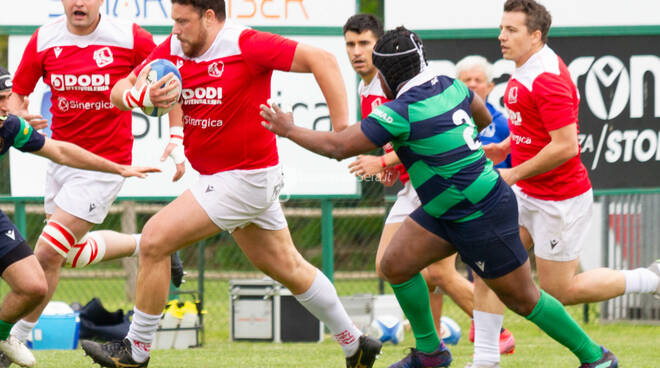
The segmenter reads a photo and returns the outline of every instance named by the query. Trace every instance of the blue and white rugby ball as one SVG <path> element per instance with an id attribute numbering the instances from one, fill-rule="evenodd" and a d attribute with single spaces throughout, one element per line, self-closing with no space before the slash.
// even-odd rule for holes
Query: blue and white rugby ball
<path id="1" fill-rule="evenodd" d="M 389 342 L 397 344 L 404 340 L 404 332 L 403 321 L 395 316 L 389 315 L 384 315 L 380 316 L 377 316 L 372 322 L 368 328 L 368 335 L 377 339 L 384 343 Z"/>
<path id="2" fill-rule="evenodd" d="M 448 317 L 442 316 L 440 321 L 441 327 L 441 334 L 442 334 L 441 338 L 445 344 L 456 345 L 459 341 L 461 337 L 461 330 L 459 325 L 452 319 Z"/>
<path id="3" fill-rule="evenodd" d="M 176 94 L 177 101 L 180 98 L 182 90 L 182 79 L 178 69 L 173 63 L 165 59 L 157 59 L 149 63 L 150 69 L 145 80 L 149 84 L 153 84 L 169 73 L 173 73 L 175 77 L 168 83 L 177 83 L 178 87 L 171 93 Z M 146 106 L 141 109 L 147 115 L 155 117 L 162 116 L 171 110 L 175 106 L 173 105 L 167 108 L 161 108 L 150 106 Z"/>

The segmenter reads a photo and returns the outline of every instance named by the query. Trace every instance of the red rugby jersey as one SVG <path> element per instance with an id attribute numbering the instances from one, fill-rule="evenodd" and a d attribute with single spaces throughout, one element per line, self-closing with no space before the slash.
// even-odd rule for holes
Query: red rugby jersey
<path id="1" fill-rule="evenodd" d="M 522 66 L 516 69 L 507 85 L 504 97 L 504 101 L 508 111 L 510 132 L 512 165 L 516 166 L 532 158 L 551 141 L 550 131 L 578 122 L 579 94 L 566 66 L 559 56 L 547 45 L 535 54 Z M 592 187 L 585 166 L 581 163 L 579 151 L 576 156 L 554 169 L 548 172 L 517 182 L 523 192 L 535 198 L 546 200 L 564 200 L 584 193 Z"/>
<path id="2" fill-rule="evenodd" d="M 13 80 L 13 92 L 26 96 L 30 94 L 41 76 L 51 90 L 52 138 L 71 142 L 112 161 L 123 164 L 131 164 L 133 138 L 131 125 L 132 119 L 130 111 L 121 111 L 110 104 L 110 93 L 113 85 L 120 79 L 125 77 L 156 47 L 151 34 L 133 23 L 102 16 L 97 28 L 90 35 L 80 36 L 68 32 L 66 16 L 61 16 L 42 26 L 32 35 Z"/>
<path id="3" fill-rule="evenodd" d="M 368 85 L 365 85 L 363 80 L 360 81 L 359 88 L 361 103 L 361 111 L 362 119 L 366 118 L 372 111 L 374 109 L 380 105 L 390 101 L 385 95 L 382 89 L 379 78 L 376 75 Z M 404 184 L 409 180 L 409 176 L 403 164 L 399 164 L 394 167 L 399 171 L 399 180 Z M 387 152 L 392 152 L 393 150 L 391 144 L 387 144 L 382 148 Z"/>
<path id="4" fill-rule="evenodd" d="M 143 65 L 155 59 L 162 58 L 170 60 L 178 67 L 182 77 L 182 103 L 184 130 L 184 143 L 185 153 L 192 166 L 204 176 L 224 171 L 239 169 L 243 170 L 264 168 L 276 165 L 279 161 L 275 135 L 261 125 L 262 118 L 259 114 L 259 105 L 267 102 L 271 92 L 271 77 L 273 70 L 290 70 L 297 45 L 295 41 L 273 34 L 254 30 L 227 20 L 210 47 L 203 55 L 193 58 L 186 57 L 177 38 L 171 36 L 156 48 L 150 56 L 134 71 L 137 76 Z"/>

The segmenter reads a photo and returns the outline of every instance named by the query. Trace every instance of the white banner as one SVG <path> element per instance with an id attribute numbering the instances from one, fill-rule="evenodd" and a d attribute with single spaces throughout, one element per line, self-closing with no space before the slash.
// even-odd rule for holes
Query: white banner
<path id="1" fill-rule="evenodd" d="M 384 0 L 385 24 L 387 29 L 403 25 L 410 29 L 422 30 L 443 29 L 463 29 L 498 28 L 501 20 L 503 9 L 504 0 L 480 0 L 458 1 L 422 0 Z M 561 27 L 621 26 L 626 25 L 659 25 L 660 2 L 656 0 L 636 0 L 624 2 L 617 0 L 581 0 L 577 1 L 557 0 L 539 0 L 550 12 L 553 18 L 552 27 Z"/>
<path id="2" fill-rule="evenodd" d="M 325 0 L 226 0 L 226 10 L 228 17 L 243 24 L 254 26 L 287 26 L 318 27 L 322 26 L 335 27 L 343 25 L 346 19 L 356 13 L 356 2 L 352 0 L 329 1 Z M 170 16 L 171 12 L 171 0 L 105 0 L 101 8 L 101 13 L 107 16 L 131 19 L 141 25 L 148 25 L 171 26 L 173 22 Z M 15 1 L 3 0 L 2 11 L 0 15 L 0 25 L 42 25 L 52 18 L 63 14 L 62 0 L 29 0 Z"/>
<path id="3" fill-rule="evenodd" d="M 170 182 L 174 172 L 174 166 L 169 159 L 162 165 L 159 160 L 162 151 L 169 139 L 168 120 L 166 115 L 160 119 L 148 118 L 140 112 L 134 112 L 133 129 L 135 140 L 133 151 L 133 165 L 145 165 L 162 167 L 163 173 L 150 175 L 146 180 L 130 179 L 124 183 L 120 196 L 178 196 L 199 176 L 189 165 L 186 174 L 182 180 L 176 183 Z M 281 194 L 288 195 L 318 195 L 355 194 L 358 190 L 358 184 L 355 178 L 348 173 L 347 166 L 350 160 L 338 163 L 305 150 L 285 139 L 278 139 L 280 160 L 285 170 L 285 186 Z M 313 75 L 276 72 L 273 77 L 272 96 L 294 107 L 294 117 L 299 125 L 320 130 L 327 130 L 329 126 L 328 110 L 325 101 Z M 15 150 L 10 150 L 11 192 L 13 196 L 42 196 L 44 191 L 46 160 L 31 154 L 25 154 Z M 298 41 L 317 46 L 333 53 L 338 61 L 347 90 L 349 106 L 349 117 L 356 117 L 356 93 L 355 75 L 346 57 L 343 37 L 322 37 L 293 37 Z M 32 113 L 48 114 L 50 103 L 48 87 L 40 81 L 34 93 L 30 95 L 30 104 L 29 108 Z M 9 70 L 13 73 L 18 65 L 29 36 L 9 36 Z M 156 36 L 159 43 L 165 36 Z"/>

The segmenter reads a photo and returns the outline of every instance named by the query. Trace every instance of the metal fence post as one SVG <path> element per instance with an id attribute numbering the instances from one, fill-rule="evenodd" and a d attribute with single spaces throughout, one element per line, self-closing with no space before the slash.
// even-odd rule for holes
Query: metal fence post
<path id="1" fill-rule="evenodd" d="M 321 201 L 322 213 L 321 223 L 322 239 L 322 268 L 325 275 L 333 282 L 334 264 L 333 245 L 333 218 L 332 214 L 333 210 L 333 204 L 331 199 L 324 199 Z"/>
<path id="2" fill-rule="evenodd" d="M 123 257 L 121 262 L 126 273 L 125 291 L 127 300 L 130 302 L 135 302 L 136 292 L 136 283 L 138 263 L 137 257 Z M 137 232 L 135 201 L 124 201 L 121 216 L 121 228 L 123 233 L 132 234 Z"/>
<path id="3" fill-rule="evenodd" d="M 14 216 L 15 224 L 21 235 L 27 238 L 28 234 L 27 235 L 26 216 L 26 206 L 24 201 L 17 201 L 14 203 L 15 209 Z"/>

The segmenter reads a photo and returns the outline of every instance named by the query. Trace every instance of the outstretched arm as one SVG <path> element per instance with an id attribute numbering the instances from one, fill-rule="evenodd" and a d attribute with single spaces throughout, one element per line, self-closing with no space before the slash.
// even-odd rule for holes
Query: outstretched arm
<path id="1" fill-rule="evenodd" d="M 339 132 L 325 132 L 312 130 L 300 127 L 294 125 L 292 113 L 284 113 L 275 103 L 270 107 L 266 105 L 261 105 L 261 116 L 269 122 L 262 122 L 263 126 L 278 135 L 288 138 L 303 147 L 318 154 L 339 160 L 368 152 L 378 147 L 363 134 L 359 123 L 354 124 Z"/>
<path id="2" fill-rule="evenodd" d="M 43 147 L 39 150 L 33 153 L 48 158 L 57 163 L 64 165 L 86 170 L 92 170 L 113 173 L 126 177 L 136 176 L 142 178 L 146 177 L 146 174 L 152 172 L 160 172 L 159 169 L 151 167 L 134 167 L 115 163 L 82 148 L 72 143 L 46 138 Z"/>

